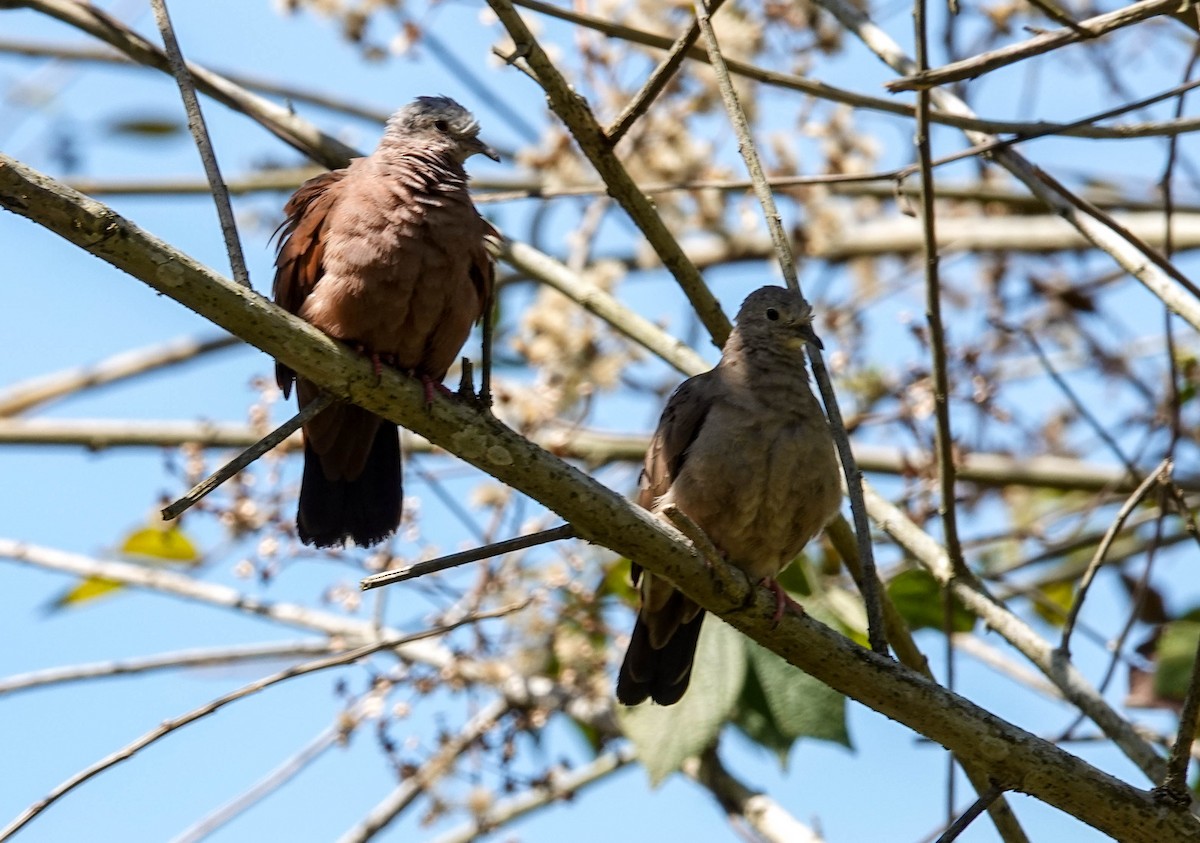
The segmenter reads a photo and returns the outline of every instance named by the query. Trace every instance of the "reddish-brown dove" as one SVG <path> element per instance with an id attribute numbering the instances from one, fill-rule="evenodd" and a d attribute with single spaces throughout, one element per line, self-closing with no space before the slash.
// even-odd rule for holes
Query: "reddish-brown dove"
<path id="1" fill-rule="evenodd" d="M 274 287 L 275 302 L 340 341 L 424 380 L 427 390 L 442 380 L 492 296 L 493 267 L 483 239 L 494 230 L 477 212 L 468 193 L 464 162 L 477 152 L 496 159 L 496 153 L 478 138 L 478 122 L 464 107 L 446 97 L 421 97 L 394 114 L 375 153 L 303 183 L 286 205 Z M 375 544 L 394 532 L 400 522 L 402 498 L 401 456 L 397 426 L 352 404 L 335 404 L 304 426 L 305 460 L 297 518 L 299 539 L 313 546 L 337 546 L 350 539 L 362 547 Z M 300 407 L 315 399 L 319 388 L 279 364 L 276 378 L 286 397 L 295 379 Z"/>
<path id="2" fill-rule="evenodd" d="M 812 329 L 812 310 L 799 294 L 780 287 L 764 287 L 747 296 L 716 368 L 686 380 L 670 397 L 646 454 L 637 503 L 655 513 L 672 504 L 700 528 L 725 558 L 745 571 L 753 581 L 767 581 L 782 602 L 783 593 L 774 579 L 838 511 L 841 499 L 839 468 L 829 426 L 810 388 L 804 348 L 806 342 L 819 343 Z M 617 698 L 625 705 L 636 705 L 649 697 L 663 706 L 679 701 L 689 683 L 704 610 L 662 579 L 633 564 L 634 584 L 640 580 L 641 606 L 617 683 Z"/>

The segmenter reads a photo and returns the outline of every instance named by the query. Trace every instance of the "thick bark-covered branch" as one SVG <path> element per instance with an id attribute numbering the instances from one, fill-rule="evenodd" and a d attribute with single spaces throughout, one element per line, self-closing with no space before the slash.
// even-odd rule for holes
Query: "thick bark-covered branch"
<path id="1" fill-rule="evenodd" d="M 1200 834 L 1200 822 L 1185 811 L 1158 805 L 1152 796 L 1094 768 L 1065 751 L 1010 724 L 894 662 L 873 654 L 813 619 L 790 614 L 774 624 L 775 595 L 751 585 L 739 571 L 723 564 L 708 569 L 674 531 L 619 495 L 471 407 L 440 397 L 428 407 L 421 384 L 387 370 L 378 378 L 367 361 L 254 293 L 220 276 L 101 205 L 0 154 L 0 204 L 43 225 L 256 346 L 334 394 L 407 427 L 556 511 L 588 539 L 638 561 L 645 568 L 672 581 L 693 600 L 811 675 L 963 756 L 981 761 L 1005 789 L 1026 792 L 1128 843 L 1157 843 L 1169 834 L 1184 839 Z"/>

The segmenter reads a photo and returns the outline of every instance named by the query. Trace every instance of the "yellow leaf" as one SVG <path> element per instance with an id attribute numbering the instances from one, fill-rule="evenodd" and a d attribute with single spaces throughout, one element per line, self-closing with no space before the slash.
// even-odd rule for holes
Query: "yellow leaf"
<path id="1" fill-rule="evenodd" d="M 199 554 L 194 545 L 177 526 L 163 527 L 146 527 L 131 532 L 125 539 L 120 548 L 121 555 L 128 557 L 138 557 L 149 562 L 169 561 L 194 563 L 199 561 Z"/>
<path id="2" fill-rule="evenodd" d="M 156 524 L 130 531 L 119 546 L 119 556 L 129 561 L 147 565 L 181 564 L 196 565 L 202 560 L 200 554 L 191 540 L 174 524 L 160 526 Z M 121 590 L 125 587 L 120 582 L 99 578 L 90 577 L 84 579 L 49 603 L 46 608 L 49 613 L 75 606 Z"/>
<path id="3" fill-rule="evenodd" d="M 53 601 L 48 608 L 52 611 L 81 603 L 122 588 L 122 584 L 116 581 L 92 577 L 83 580 Z"/>

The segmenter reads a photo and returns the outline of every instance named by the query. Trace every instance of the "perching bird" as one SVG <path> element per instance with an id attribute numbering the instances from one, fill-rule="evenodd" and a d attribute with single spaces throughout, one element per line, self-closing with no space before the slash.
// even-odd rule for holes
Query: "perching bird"
<path id="1" fill-rule="evenodd" d="M 745 299 L 717 367 L 681 383 L 669 400 L 646 454 L 637 503 L 656 513 L 671 503 L 703 530 L 721 554 L 755 581 L 765 580 L 776 591 L 782 615 L 784 594 L 774 579 L 839 510 L 841 498 L 839 470 L 830 429 L 809 384 L 804 345 L 819 342 L 811 328 L 812 310 L 798 293 L 770 285 L 753 292 Z M 665 706 L 679 701 L 688 686 L 704 611 L 666 581 L 633 564 L 635 586 L 640 578 L 641 606 L 617 683 L 617 698 L 625 705 L 636 705 L 648 697 Z"/>
<path id="2" fill-rule="evenodd" d="M 497 153 L 478 138 L 479 124 L 470 112 L 447 97 L 421 97 L 394 113 L 375 153 L 303 183 L 286 205 L 273 294 L 278 304 L 330 335 L 370 356 L 378 368 L 381 360 L 423 379 L 428 391 L 442 380 L 492 297 L 494 269 L 483 238 L 495 230 L 477 213 L 468 193 L 464 161 L 478 152 L 498 161 Z M 297 518 L 298 535 L 306 545 L 337 546 L 350 539 L 362 547 L 380 542 L 399 526 L 402 500 L 401 456 L 397 426 L 352 404 L 334 404 L 304 426 L 305 460 Z M 287 397 L 294 379 L 301 408 L 316 398 L 319 388 L 277 363 L 277 382 Z"/>

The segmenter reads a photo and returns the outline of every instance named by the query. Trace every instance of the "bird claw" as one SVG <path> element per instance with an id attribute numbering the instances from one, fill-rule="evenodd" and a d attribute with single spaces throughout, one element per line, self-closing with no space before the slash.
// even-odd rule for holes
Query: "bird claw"
<path id="1" fill-rule="evenodd" d="M 420 375 L 419 378 L 424 388 L 425 405 L 427 410 L 432 407 L 435 390 L 446 397 L 454 397 L 454 393 L 442 383 L 434 379 L 427 375 Z"/>
<path id="2" fill-rule="evenodd" d="M 357 353 L 367 358 L 371 363 L 377 384 L 381 381 L 382 375 L 382 369 L 384 364 L 395 367 L 396 359 L 395 355 L 386 353 L 382 354 L 376 352 L 368 348 L 365 344 L 359 343 L 350 343 L 350 347 Z"/>
<path id="3" fill-rule="evenodd" d="M 803 606 L 791 598 L 777 580 L 767 576 L 761 580 L 759 584 L 764 585 L 775 594 L 776 602 L 776 608 L 772 618 L 773 626 L 777 626 L 783 617 L 787 608 L 791 608 L 795 613 L 802 616 L 806 614 Z"/>

